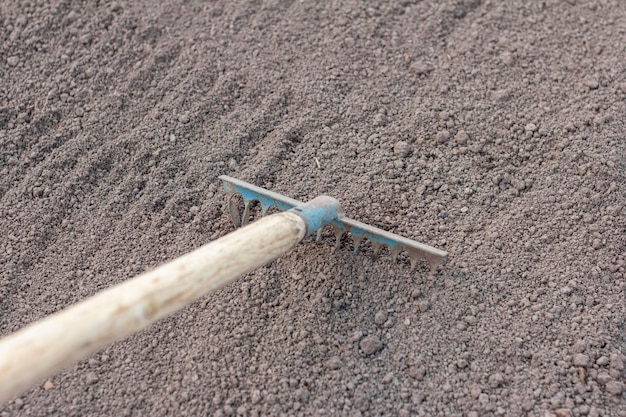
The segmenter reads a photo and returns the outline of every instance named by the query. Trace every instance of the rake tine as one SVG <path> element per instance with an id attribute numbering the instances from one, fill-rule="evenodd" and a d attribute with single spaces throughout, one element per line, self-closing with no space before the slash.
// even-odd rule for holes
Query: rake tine
<path id="1" fill-rule="evenodd" d="M 373 253 L 375 257 L 377 257 L 379 256 L 383 245 L 379 243 L 373 242 L 372 245 Z"/>
<path id="2" fill-rule="evenodd" d="M 418 259 L 418 258 L 411 256 L 410 257 L 410 270 L 413 271 L 414 271 L 417 265 Z"/>
<path id="3" fill-rule="evenodd" d="M 402 250 L 402 249 L 403 248 L 398 245 L 391 248 L 391 254 L 393 262 L 396 263 L 398 262 L 398 257 Z"/>
<path id="4" fill-rule="evenodd" d="M 354 247 L 353 252 L 355 255 L 359 253 L 360 245 L 363 239 L 362 237 L 355 237 L 353 236 Z"/>
<path id="5" fill-rule="evenodd" d="M 244 210 L 241 222 L 243 227 L 249 223 L 250 215 L 250 208 L 252 201 L 248 200 L 244 202 Z"/>
<path id="6" fill-rule="evenodd" d="M 333 229 L 335 236 L 335 243 L 334 250 L 336 251 L 340 248 L 341 244 L 341 240 L 344 233 L 344 231 L 340 228 L 333 224 Z"/>
<path id="7" fill-rule="evenodd" d="M 234 224 L 235 228 L 239 228 L 241 225 L 241 216 L 240 216 L 236 201 L 235 202 L 236 196 L 235 194 L 234 194 L 230 196 L 228 200 L 227 205 L 228 212 Z"/>

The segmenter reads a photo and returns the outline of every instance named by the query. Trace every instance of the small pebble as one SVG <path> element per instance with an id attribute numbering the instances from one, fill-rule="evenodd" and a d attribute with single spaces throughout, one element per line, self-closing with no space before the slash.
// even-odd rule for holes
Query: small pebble
<path id="1" fill-rule="evenodd" d="M 77 12 L 73 10 L 71 10 L 67 15 L 66 17 L 68 21 L 68 22 L 72 22 L 76 20 L 79 16 Z"/>
<path id="2" fill-rule="evenodd" d="M 589 78 L 585 80 L 582 83 L 590 89 L 598 89 L 599 87 L 599 83 L 598 79 L 594 78 Z"/>
<path id="3" fill-rule="evenodd" d="M 388 315 L 387 311 L 386 310 L 382 310 L 378 312 L 377 312 L 374 317 L 374 321 L 377 325 L 381 326 L 387 321 Z"/>
<path id="4" fill-rule="evenodd" d="M 507 51 L 505 51 L 501 53 L 500 58 L 502 62 L 506 65 L 511 65 L 513 62 L 513 57 L 511 53 Z"/>
<path id="5" fill-rule="evenodd" d="M 44 384 L 43 385 L 43 389 L 47 391 L 53 388 L 54 386 L 54 385 L 50 380 L 46 380 Z"/>
<path id="6" fill-rule="evenodd" d="M 599 366 L 605 366 L 609 364 L 609 358 L 605 356 L 601 356 L 596 360 L 596 364 Z"/>
<path id="7" fill-rule="evenodd" d="M 503 102 L 507 100 L 511 97 L 511 93 L 509 89 L 501 89 L 503 90 L 498 90 L 493 92 L 492 95 L 492 99 L 499 102 Z"/>
<path id="8" fill-rule="evenodd" d="M 450 139 L 450 132 L 446 130 L 444 130 L 437 133 L 435 138 L 437 143 L 440 144 L 442 144 L 446 142 Z"/>
<path id="9" fill-rule="evenodd" d="M 419 392 L 414 392 L 411 396 L 411 400 L 414 405 L 418 405 L 425 401 L 425 396 L 423 393 Z"/>
<path id="10" fill-rule="evenodd" d="M 359 330 L 358 330 L 354 332 L 352 337 L 353 341 L 359 341 L 365 334 L 363 331 Z"/>
<path id="11" fill-rule="evenodd" d="M 372 124 L 375 126 L 383 126 L 387 125 L 388 122 L 386 117 L 384 114 L 380 113 L 379 113 L 375 115 L 372 120 Z"/>
<path id="12" fill-rule="evenodd" d="M 613 379 L 609 373 L 605 371 L 601 371 L 603 372 L 599 372 L 596 378 L 597 382 L 602 385 L 604 385 L 613 380 Z"/>
<path id="13" fill-rule="evenodd" d="M 418 62 L 413 62 L 410 66 L 408 71 L 418 76 L 422 75 L 426 75 L 431 72 L 434 68 L 430 65 L 428 63 Z"/>
<path id="14" fill-rule="evenodd" d="M 98 382 L 99 381 L 99 377 L 97 376 L 95 372 L 92 372 L 88 373 L 85 380 L 88 385 L 92 385 Z"/>
<path id="15" fill-rule="evenodd" d="M 367 411 L 369 408 L 369 397 L 365 392 L 361 391 L 356 391 L 353 400 L 353 402 L 357 409 L 363 412 Z"/>
<path id="16" fill-rule="evenodd" d="M 538 128 L 535 124 L 531 123 L 530 123 L 525 126 L 525 131 L 531 133 L 532 133 L 538 130 Z"/>
<path id="17" fill-rule="evenodd" d="M 624 383 L 620 381 L 609 381 L 605 386 L 606 391 L 610 394 L 616 396 L 621 395 L 621 394 L 624 390 Z"/>
<path id="18" fill-rule="evenodd" d="M 393 378 L 393 374 L 394 373 L 390 372 L 383 377 L 382 382 L 383 384 L 387 384 L 391 382 L 392 382 Z"/>
<path id="19" fill-rule="evenodd" d="M 398 141 L 394 146 L 394 153 L 398 156 L 402 158 L 405 158 L 411 154 L 411 148 L 409 144 L 407 142 L 403 141 Z"/>
<path id="20" fill-rule="evenodd" d="M 575 353 L 582 353 L 586 350 L 587 346 L 587 345 L 584 340 L 578 340 L 572 347 L 572 352 Z"/>
<path id="21" fill-rule="evenodd" d="M 455 142 L 460 145 L 462 145 L 466 144 L 469 140 L 469 136 L 464 130 L 460 130 L 455 136 Z"/>
<path id="22" fill-rule="evenodd" d="M 528 413 L 529 412 L 533 410 L 535 406 L 535 402 L 532 400 L 528 399 L 524 401 L 523 401 L 521 405 L 522 409 L 523 410 Z"/>
<path id="23" fill-rule="evenodd" d="M 17 115 L 16 121 L 18 124 L 27 123 L 30 121 L 30 117 L 28 113 L 26 112 L 22 112 Z"/>
<path id="24" fill-rule="evenodd" d="M 624 369 L 624 361 L 621 355 L 616 353 L 614 353 L 610 355 L 610 368 L 619 371 L 623 371 Z"/>
<path id="25" fill-rule="evenodd" d="M 500 373 L 495 373 L 489 377 L 489 383 L 492 389 L 493 388 L 497 388 L 501 386 L 504 382 L 504 378 L 502 374 Z"/>
<path id="26" fill-rule="evenodd" d="M 178 121 L 182 123 L 188 123 L 189 121 L 189 116 L 186 114 L 180 114 L 178 117 Z"/>
<path id="27" fill-rule="evenodd" d="M 562 408 L 560 409 L 556 409 L 554 415 L 555 413 L 556 417 L 572 417 L 572 413 L 571 409 L 567 408 Z"/>
<path id="28" fill-rule="evenodd" d="M 573 362 L 574 366 L 581 367 L 587 367 L 587 366 L 589 362 L 589 358 L 586 354 L 578 353 L 573 355 Z"/>
<path id="29" fill-rule="evenodd" d="M 305 388 L 301 388 L 296 391 L 296 396 L 297 400 L 301 403 L 307 403 L 310 398 L 311 394 L 309 390 Z"/>
<path id="30" fill-rule="evenodd" d="M 409 366 L 408 371 L 410 377 L 418 381 L 420 381 L 424 378 L 426 373 L 426 369 L 422 366 L 412 365 L 414 366 Z"/>
<path id="31" fill-rule="evenodd" d="M 252 404 L 258 404 L 261 399 L 261 394 L 260 390 L 256 389 L 252 391 L 250 400 Z"/>
<path id="32" fill-rule="evenodd" d="M 18 57 L 15 56 L 11 56 L 6 59 L 7 64 L 11 67 L 13 67 L 17 66 L 19 62 Z"/>
<path id="33" fill-rule="evenodd" d="M 343 365 L 342 361 L 341 360 L 338 356 L 332 356 L 327 362 L 327 367 L 332 370 L 336 370 L 340 369 Z"/>
<path id="34" fill-rule="evenodd" d="M 361 340 L 359 344 L 362 351 L 367 357 L 377 352 L 383 348 L 383 344 L 380 340 L 377 335 L 372 335 L 366 337 Z"/>

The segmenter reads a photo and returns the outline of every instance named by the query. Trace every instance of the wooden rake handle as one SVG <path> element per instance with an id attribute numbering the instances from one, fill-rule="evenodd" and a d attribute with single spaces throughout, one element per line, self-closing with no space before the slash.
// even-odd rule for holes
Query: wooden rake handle
<path id="1" fill-rule="evenodd" d="M 144 329 L 158 320 L 184 307 L 241 276 L 277 258 L 290 250 L 305 237 L 334 218 L 340 205 L 335 199 L 321 196 L 298 208 L 269 216 L 231 233 L 169 263 L 102 292 L 88 299 L 32 324 L 0 341 L 0 404 L 21 393 L 46 378 L 113 343 Z"/>

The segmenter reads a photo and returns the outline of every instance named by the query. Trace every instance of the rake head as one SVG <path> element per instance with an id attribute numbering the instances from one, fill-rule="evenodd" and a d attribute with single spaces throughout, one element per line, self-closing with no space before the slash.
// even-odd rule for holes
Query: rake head
<path id="1" fill-rule="evenodd" d="M 343 236 L 349 233 L 353 241 L 353 250 L 356 255 L 366 239 L 371 243 L 374 254 L 378 255 L 383 247 L 387 247 L 395 263 L 402 252 L 406 253 L 410 259 L 411 269 L 414 269 L 420 260 L 427 261 L 432 272 L 438 265 L 444 265 L 447 261 L 448 253 L 438 249 L 395 234 L 348 218 L 339 210 L 335 218 L 329 223 L 332 228 L 335 238 L 335 249 L 340 248 Z M 225 189 L 230 195 L 228 199 L 228 211 L 236 227 L 244 226 L 249 222 L 251 214 L 251 205 L 255 200 L 260 204 L 262 213 L 264 216 L 271 207 L 276 207 L 280 212 L 303 206 L 302 202 L 225 175 L 218 177 L 223 183 Z M 244 203 L 244 211 L 240 213 L 236 197 L 240 195 Z M 322 227 L 318 229 L 309 231 L 309 234 L 317 233 L 317 241 L 321 240 Z"/>

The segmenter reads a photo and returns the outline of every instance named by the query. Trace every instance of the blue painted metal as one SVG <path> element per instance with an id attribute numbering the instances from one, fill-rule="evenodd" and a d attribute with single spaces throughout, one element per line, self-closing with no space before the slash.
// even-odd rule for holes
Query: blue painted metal
<path id="1" fill-rule="evenodd" d="M 290 210 L 299 214 L 305 221 L 307 225 L 307 237 L 313 234 L 318 230 L 325 225 L 338 218 L 341 211 L 340 203 L 334 198 L 326 196 L 320 196 L 302 205 L 298 205 Z"/>
<path id="2" fill-rule="evenodd" d="M 340 212 L 339 203 L 330 197 L 324 197 L 335 201 L 337 206 L 310 206 L 303 212 L 304 208 L 313 203 L 316 199 L 306 204 L 299 201 L 225 175 L 219 177 L 223 182 L 225 189 L 232 193 L 237 193 L 241 195 L 247 208 L 251 201 L 256 200 L 260 202 L 261 207 L 264 212 L 273 206 L 282 211 L 290 210 L 296 208 L 305 219 L 307 223 L 307 235 L 311 235 L 325 224 L 330 223 L 335 231 L 338 247 L 342 235 L 347 232 L 351 234 L 355 243 L 353 251 L 357 252 L 362 239 L 368 239 L 375 249 L 384 246 L 388 247 L 394 259 L 403 251 L 409 255 L 413 268 L 419 259 L 424 259 L 433 267 L 440 264 L 446 264 L 448 256 L 447 252 L 435 248 L 375 227 L 357 221 L 346 217 Z M 243 223 L 245 225 L 245 215 Z"/>

